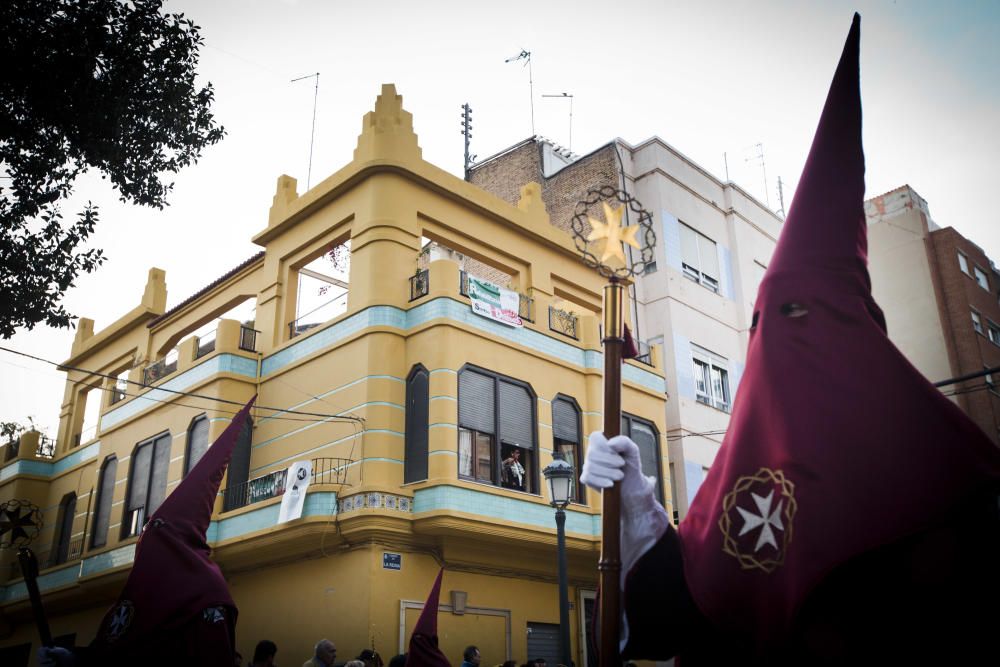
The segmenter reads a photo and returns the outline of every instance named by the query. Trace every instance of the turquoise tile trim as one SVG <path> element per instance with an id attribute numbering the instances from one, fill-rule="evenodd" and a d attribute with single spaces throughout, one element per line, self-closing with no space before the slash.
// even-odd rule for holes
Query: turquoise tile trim
<path id="1" fill-rule="evenodd" d="M 28 475 L 46 477 L 54 477 L 79 464 L 96 457 L 100 449 L 100 441 L 95 441 L 90 444 L 57 461 L 52 462 L 29 459 L 18 460 L 0 469 L 0 481 L 4 481 L 17 475 Z"/>
<path id="2" fill-rule="evenodd" d="M 437 369 L 430 370 L 431 375 L 438 373 L 447 373 L 457 375 L 457 371 L 453 369 L 445 368 L 441 368 Z"/>
<path id="3" fill-rule="evenodd" d="M 58 570 L 39 575 L 37 582 L 40 590 L 45 591 L 76 583 L 80 567 L 79 563 L 75 562 Z M 3 597 L 4 602 L 9 602 L 21 598 L 27 598 L 27 592 L 24 581 L 5 587 Z"/>
<path id="4" fill-rule="evenodd" d="M 109 428 L 136 415 L 160 401 L 167 401 L 176 395 L 162 390 L 184 391 L 213 375 L 221 373 L 230 373 L 251 378 L 257 378 L 257 364 L 255 360 L 230 354 L 220 354 L 180 374 L 166 382 L 123 405 L 106 412 L 101 418 L 102 428 Z"/>
<path id="5" fill-rule="evenodd" d="M 431 396 L 430 399 L 431 401 L 438 400 L 448 400 L 453 402 L 457 402 L 457 398 L 452 396 L 444 395 L 438 395 L 436 396 Z"/>
<path id="6" fill-rule="evenodd" d="M 531 348 L 573 364 L 587 368 L 603 368 L 603 354 L 597 351 L 581 349 L 527 328 L 510 327 L 474 314 L 467 304 L 445 297 L 440 297 L 406 311 L 390 306 L 372 306 L 328 328 L 313 334 L 265 359 L 262 364 L 262 376 L 266 376 L 313 353 L 325 348 L 348 336 L 369 327 L 387 326 L 405 330 L 416 328 L 436 319 L 448 319 Z M 658 392 L 666 391 L 664 379 L 654 373 L 626 365 L 623 369 L 623 378 Z M 437 369 L 431 372 L 456 372 L 449 369 Z"/>
<path id="7" fill-rule="evenodd" d="M 246 513 L 216 521 L 211 521 L 207 534 L 207 541 L 211 544 L 240 537 L 257 531 L 276 527 L 281 503 L 275 503 Z M 337 496 L 335 492 L 313 492 L 307 494 L 303 507 L 302 517 L 321 516 L 331 516 L 337 513 Z"/>
<path id="8" fill-rule="evenodd" d="M 431 450 L 428 455 L 433 456 L 444 455 L 451 456 L 457 458 L 457 452 L 450 450 Z"/>
<path id="9" fill-rule="evenodd" d="M 430 488 L 417 490 L 414 495 L 414 513 L 447 510 L 485 516 L 507 522 L 513 522 L 551 529 L 555 528 L 554 510 L 547 505 L 542 505 L 481 491 L 451 486 L 436 486 Z M 593 536 L 600 535 L 600 516 L 595 517 L 585 513 L 567 509 L 566 514 L 566 531 Z"/>
<path id="10" fill-rule="evenodd" d="M 134 543 L 95 556 L 84 559 L 81 570 L 81 576 L 85 577 L 132 563 L 134 558 L 136 544 Z"/>

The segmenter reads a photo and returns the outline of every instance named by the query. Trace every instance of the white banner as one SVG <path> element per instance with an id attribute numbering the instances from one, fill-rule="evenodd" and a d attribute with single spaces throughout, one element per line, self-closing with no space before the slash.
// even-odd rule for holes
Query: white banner
<path id="1" fill-rule="evenodd" d="M 307 488 L 311 480 L 312 474 L 312 464 L 311 459 L 294 463 L 288 470 L 286 475 L 285 488 L 279 512 L 278 524 L 297 519 L 301 517 Z"/>
<path id="2" fill-rule="evenodd" d="M 468 281 L 468 291 L 473 311 L 478 314 L 508 325 L 516 327 L 523 327 L 523 321 L 519 315 L 520 295 L 516 292 L 502 288 L 490 282 L 469 276 Z"/>

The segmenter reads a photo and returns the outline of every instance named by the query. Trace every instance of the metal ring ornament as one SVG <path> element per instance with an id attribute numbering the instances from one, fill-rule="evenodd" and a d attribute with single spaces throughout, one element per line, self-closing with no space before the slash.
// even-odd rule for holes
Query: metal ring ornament
<path id="1" fill-rule="evenodd" d="M 654 252 L 656 241 L 655 233 L 653 229 L 651 213 L 644 209 L 641 204 L 626 191 L 609 186 L 588 189 L 587 197 L 576 204 L 571 224 L 573 240 L 576 247 L 581 254 L 585 264 L 596 269 L 605 278 L 626 279 L 643 273 L 655 258 Z M 639 260 L 618 268 L 612 268 L 603 263 L 589 248 L 591 242 L 587 240 L 587 232 L 590 226 L 587 221 L 589 209 L 598 204 L 615 200 L 625 206 L 627 211 L 637 214 L 641 247 Z"/>
<path id="2" fill-rule="evenodd" d="M 41 512 L 37 506 L 26 500 L 12 499 L 0 504 L 0 548 L 15 547 L 24 547 L 39 536 L 43 523 Z"/>

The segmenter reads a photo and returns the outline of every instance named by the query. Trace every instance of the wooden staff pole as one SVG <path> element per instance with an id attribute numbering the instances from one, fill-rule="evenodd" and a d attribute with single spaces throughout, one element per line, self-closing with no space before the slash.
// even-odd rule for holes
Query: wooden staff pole
<path id="1" fill-rule="evenodd" d="M 24 581 L 29 597 L 40 639 L 42 646 L 53 647 L 53 642 L 51 632 L 44 610 L 39 589 L 37 584 L 38 570 L 38 564 L 37 559 L 33 551 L 25 547 L 20 547 L 18 551 L 18 557 Z"/>
<path id="2" fill-rule="evenodd" d="M 620 573 L 621 569 L 620 550 L 620 485 L 616 483 L 602 493 L 602 548 L 598 567 L 600 575 L 600 644 L 599 661 L 600 667 L 619 667 L 621 663 L 619 650 L 620 602 Z M 619 435 L 621 426 L 621 376 L 623 333 L 623 284 L 613 276 L 604 288 L 604 422 L 604 435 L 608 438 Z"/>

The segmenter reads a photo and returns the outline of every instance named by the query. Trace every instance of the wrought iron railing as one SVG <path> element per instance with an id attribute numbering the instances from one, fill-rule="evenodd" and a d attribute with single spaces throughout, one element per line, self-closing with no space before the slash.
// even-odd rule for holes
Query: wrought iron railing
<path id="1" fill-rule="evenodd" d="M 522 319 L 530 322 L 534 322 L 534 305 L 533 298 L 519 293 L 519 315 Z M 469 276 L 467 272 L 461 270 L 460 275 L 460 294 L 467 297 L 469 296 Z"/>
<path id="2" fill-rule="evenodd" d="M 256 339 L 258 331 L 245 325 L 241 325 L 240 332 L 239 348 L 244 351 L 255 352 L 256 350 Z"/>
<path id="3" fill-rule="evenodd" d="M 578 318 L 574 313 L 566 311 L 550 306 L 549 309 L 549 329 L 574 339 L 578 339 L 578 330 L 577 332 Z"/>
<path id="4" fill-rule="evenodd" d="M 223 511 L 231 511 L 252 504 L 280 496 L 285 492 L 287 469 L 282 469 L 224 489 Z M 347 472 L 351 463 L 350 459 L 325 457 L 312 459 L 312 484 L 332 484 L 345 485 L 347 481 Z"/>
<path id="5" fill-rule="evenodd" d="M 429 291 L 429 272 L 426 268 L 417 272 L 409 278 L 410 288 L 410 296 L 409 300 L 412 301 L 427 295 Z"/>

